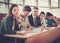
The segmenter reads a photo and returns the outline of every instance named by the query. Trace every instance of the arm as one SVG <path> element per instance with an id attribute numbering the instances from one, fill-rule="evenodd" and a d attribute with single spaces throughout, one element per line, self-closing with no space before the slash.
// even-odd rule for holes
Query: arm
<path id="1" fill-rule="evenodd" d="M 57 26 L 57 24 L 55 20 L 53 18 L 53 23 L 52 24 L 53 26 Z"/>
<path id="2" fill-rule="evenodd" d="M 8 19 L 6 18 L 5 18 L 2 23 L 0 28 L 1 28 L 2 33 L 5 34 L 12 34 L 16 33 L 16 30 L 12 30 L 11 27 L 12 26 L 10 22 L 11 22 L 9 17 Z"/>

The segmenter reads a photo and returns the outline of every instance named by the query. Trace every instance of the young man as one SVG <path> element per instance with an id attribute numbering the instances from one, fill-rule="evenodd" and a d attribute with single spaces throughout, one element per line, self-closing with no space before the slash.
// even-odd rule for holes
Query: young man
<path id="1" fill-rule="evenodd" d="M 21 30 L 26 30 L 30 29 L 30 25 L 28 20 L 28 16 L 31 11 L 31 10 L 30 6 L 25 6 L 23 9 L 23 11 L 21 15 L 20 14 L 21 26 Z"/>
<path id="2" fill-rule="evenodd" d="M 34 7 L 32 11 L 32 14 L 27 18 L 29 18 L 29 22 L 32 27 L 38 27 L 42 24 L 39 23 L 40 18 L 39 20 L 38 13 L 38 8 L 36 7 Z"/>
<path id="3" fill-rule="evenodd" d="M 52 27 L 56 27 L 57 25 L 56 21 L 53 19 L 53 15 L 51 13 L 47 13 L 46 17 L 47 19 L 46 20 L 47 26 Z"/>

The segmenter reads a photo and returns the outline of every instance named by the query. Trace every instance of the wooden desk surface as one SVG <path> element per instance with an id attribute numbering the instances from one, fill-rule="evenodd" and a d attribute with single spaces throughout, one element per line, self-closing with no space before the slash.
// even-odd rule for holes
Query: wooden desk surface
<path id="1" fill-rule="evenodd" d="M 26 43 L 50 43 L 53 41 L 58 37 L 60 36 L 60 29 L 57 28 L 55 27 L 50 27 L 50 30 L 45 30 L 42 32 L 38 30 L 39 28 L 38 29 L 34 29 L 34 31 L 33 30 L 29 32 L 26 34 L 25 35 L 19 35 L 19 34 L 6 34 L 4 36 L 7 36 L 7 37 L 15 37 L 15 38 L 27 38 Z M 38 31 L 35 30 L 38 30 Z M 33 31 L 33 32 L 32 31 Z M 36 31 L 36 32 L 35 31 Z M 39 32 L 38 31 L 39 31 Z"/>
<path id="2" fill-rule="evenodd" d="M 28 31 L 29 32 L 23 35 L 17 34 L 5 34 L 4 36 L 10 37 L 21 38 L 27 38 L 40 34 L 44 34 L 42 33 L 48 32 L 55 29 L 57 27 L 49 27 L 49 30 L 44 29 L 42 32 L 40 28 L 36 28 L 32 30 Z"/>

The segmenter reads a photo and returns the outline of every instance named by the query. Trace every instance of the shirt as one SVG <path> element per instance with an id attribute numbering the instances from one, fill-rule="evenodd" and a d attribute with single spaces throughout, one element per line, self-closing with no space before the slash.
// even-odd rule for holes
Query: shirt
<path id="1" fill-rule="evenodd" d="M 29 22 L 28 17 L 24 17 L 23 15 L 20 15 L 21 25 L 24 30 L 28 30 L 25 28 L 28 28 L 30 26 Z"/>

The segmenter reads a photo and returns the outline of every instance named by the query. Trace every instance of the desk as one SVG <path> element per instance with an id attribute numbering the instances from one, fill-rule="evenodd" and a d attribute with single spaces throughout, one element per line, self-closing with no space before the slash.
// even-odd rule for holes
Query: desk
<path id="1" fill-rule="evenodd" d="M 25 42 L 26 43 L 49 43 L 53 41 L 58 37 L 60 36 L 60 29 L 58 29 L 55 27 L 50 27 L 50 29 L 49 30 L 45 30 L 45 29 L 41 32 L 40 30 L 42 29 L 37 28 L 28 32 L 28 33 L 24 35 L 14 34 L 5 34 L 4 36 L 13 38 L 14 36 L 15 40 L 15 43 L 16 43 L 16 38 L 21 38 L 26 39 Z"/>

